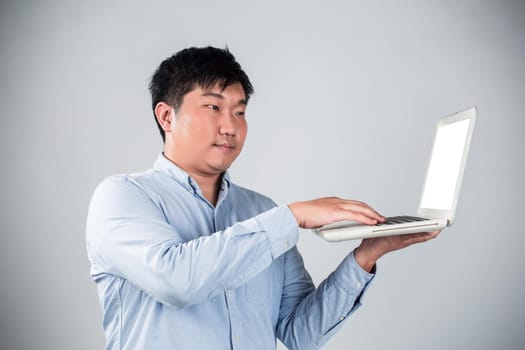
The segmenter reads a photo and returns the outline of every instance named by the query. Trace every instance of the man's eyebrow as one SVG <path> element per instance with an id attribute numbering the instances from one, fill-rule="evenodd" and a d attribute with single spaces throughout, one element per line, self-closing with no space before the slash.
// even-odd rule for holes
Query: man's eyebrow
<path id="1" fill-rule="evenodd" d="M 209 96 L 213 97 L 223 100 L 226 98 L 222 95 L 217 93 L 211 92 L 205 92 L 200 96 Z M 247 100 L 245 99 L 240 99 L 238 103 L 238 104 L 243 105 L 247 105 Z"/>
<path id="2" fill-rule="evenodd" d="M 212 92 L 205 92 L 200 96 L 210 96 L 215 97 L 220 99 L 224 99 L 224 96 L 220 94 Z"/>

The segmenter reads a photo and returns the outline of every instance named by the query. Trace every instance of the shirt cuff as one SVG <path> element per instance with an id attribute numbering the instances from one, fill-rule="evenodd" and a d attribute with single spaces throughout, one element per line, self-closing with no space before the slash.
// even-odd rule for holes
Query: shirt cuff
<path id="1" fill-rule="evenodd" d="M 362 268 L 355 259 L 354 252 L 353 252 L 347 256 L 336 269 L 333 274 L 335 278 L 333 283 L 340 289 L 345 290 L 350 294 L 355 295 L 362 295 L 368 287 L 370 283 L 375 277 L 375 273 L 371 273 L 364 270 Z M 375 272 L 375 266 L 373 270 Z"/>
<path id="2" fill-rule="evenodd" d="M 268 239 L 270 243 L 272 254 L 272 258 L 275 259 L 289 250 L 297 244 L 298 238 L 298 227 L 297 222 L 287 205 L 281 205 L 267 211 L 256 216 L 256 219 L 266 233 Z"/>

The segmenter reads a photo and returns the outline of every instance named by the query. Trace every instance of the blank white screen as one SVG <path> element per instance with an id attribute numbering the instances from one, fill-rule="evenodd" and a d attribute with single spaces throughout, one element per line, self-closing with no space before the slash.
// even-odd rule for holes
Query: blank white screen
<path id="1" fill-rule="evenodd" d="M 462 159 L 470 122 L 470 118 L 453 123 L 444 125 L 438 128 L 424 189 L 421 204 L 421 208 L 430 208 L 435 209 L 450 210 L 452 206 Z"/>

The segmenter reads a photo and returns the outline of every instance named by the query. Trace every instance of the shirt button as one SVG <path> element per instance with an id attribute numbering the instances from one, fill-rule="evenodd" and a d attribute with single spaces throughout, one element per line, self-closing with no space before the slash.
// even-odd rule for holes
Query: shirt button
<path id="1" fill-rule="evenodd" d="M 240 339 L 240 337 L 236 336 L 235 335 L 234 339 L 237 343 Z"/>
<path id="2" fill-rule="evenodd" d="M 343 321 L 345 318 L 346 317 L 340 317 L 340 321 Z"/>
<path id="3" fill-rule="evenodd" d="M 288 242 L 285 242 L 284 247 L 286 249 L 288 249 L 289 245 Z"/>
<path id="4" fill-rule="evenodd" d="M 355 284 L 357 288 L 361 288 L 362 287 L 362 283 L 360 282 L 356 282 L 356 284 Z"/>

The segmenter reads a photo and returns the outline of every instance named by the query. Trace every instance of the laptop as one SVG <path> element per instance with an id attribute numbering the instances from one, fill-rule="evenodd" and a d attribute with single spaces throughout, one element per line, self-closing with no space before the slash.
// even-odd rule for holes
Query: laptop
<path id="1" fill-rule="evenodd" d="M 473 107 L 440 119 L 437 124 L 433 145 L 428 165 L 419 207 L 416 215 L 404 215 L 387 218 L 386 222 L 375 225 L 367 225 L 350 221 L 342 221 L 323 226 L 314 230 L 319 236 L 328 241 L 338 241 L 423 232 L 430 232 L 443 229 L 453 223 L 474 127 L 478 108 Z"/>

